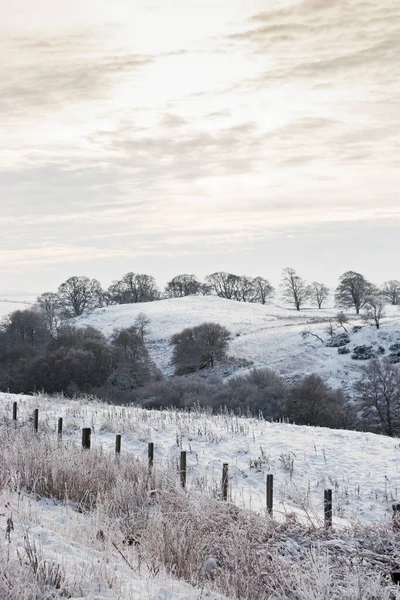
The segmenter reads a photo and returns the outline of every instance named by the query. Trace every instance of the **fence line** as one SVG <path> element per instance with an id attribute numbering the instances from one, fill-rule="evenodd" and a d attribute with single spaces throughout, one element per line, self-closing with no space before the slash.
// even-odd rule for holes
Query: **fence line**
<path id="1" fill-rule="evenodd" d="M 332 528 L 332 523 L 333 508 L 332 501 L 332 490 L 327 488 L 324 492 L 324 523 L 326 528 Z M 266 500 L 267 512 L 272 518 L 273 514 L 273 474 L 267 474 L 266 483 Z M 229 463 L 223 463 L 222 468 L 221 491 L 221 498 L 224 502 L 228 500 L 229 476 Z M 186 451 L 181 451 L 179 467 L 178 471 L 180 479 L 181 487 L 185 489 L 187 481 L 187 455 Z M 86 450 L 90 450 L 91 446 L 91 428 L 82 428 L 82 449 Z M 148 442 L 148 467 L 149 475 L 151 475 L 154 467 L 154 442 Z M 115 447 L 115 453 L 117 457 L 121 455 L 121 444 L 122 438 L 121 434 L 116 434 Z M 39 428 L 39 409 L 35 409 L 33 415 L 34 427 L 34 432 L 38 434 Z M 58 440 L 61 440 L 63 431 L 63 420 L 61 416 L 58 420 L 57 431 Z M 13 421 L 17 421 L 18 407 L 16 400 L 13 404 Z M 393 511 L 399 513 L 400 511 L 400 504 L 398 505 L 393 505 Z"/>

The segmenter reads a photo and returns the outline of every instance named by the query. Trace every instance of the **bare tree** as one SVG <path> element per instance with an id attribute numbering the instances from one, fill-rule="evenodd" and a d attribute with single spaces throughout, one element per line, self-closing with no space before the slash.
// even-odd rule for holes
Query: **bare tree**
<path id="1" fill-rule="evenodd" d="M 330 320 L 326 330 L 326 333 L 329 335 L 332 340 L 333 338 L 336 330 L 332 322 L 332 320 Z"/>
<path id="2" fill-rule="evenodd" d="M 310 295 L 310 291 L 309 287 L 303 279 L 299 277 L 293 268 L 288 267 L 283 270 L 281 287 L 283 296 L 289 303 L 293 304 L 298 312 L 301 308 Z"/>
<path id="3" fill-rule="evenodd" d="M 265 304 L 272 295 L 274 291 L 273 286 L 265 279 L 261 277 L 252 278 L 244 275 L 241 276 L 225 272 L 216 272 L 206 277 L 206 284 L 214 293 L 220 297 L 241 302 L 260 303 Z"/>
<path id="4" fill-rule="evenodd" d="M 238 276 L 230 273 L 224 272 L 216 272 L 209 275 L 205 278 L 206 282 L 217 296 L 227 299 L 236 299 L 235 297 L 237 293 L 238 280 Z"/>
<path id="5" fill-rule="evenodd" d="M 253 284 L 256 294 L 256 301 L 264 305 L 270 300 L 274 293 L 274 288 L 269 281 L 259 276 L 253 279 Z"/>
<path id="6" fill-rule="evenodd" d="M 224 327 L 216 323 L 206 322 L 196 327 L 186 328 L 181 332 L 172 336 L 171 341 L 174 346 L 172 362 L 175 366 L 177 374 L 180 374 L 197 371 L 208 367 L 213 368 L 216 362 L 225 359 L 230 337 L 230 332 Z"/>
<path id="7" fill-rule="evenodd" d="M 319 375 L 311 374 L 292 387 L 288 396 L 286 404 L 286 415 L 290 420 L 302 425 L 308 425 L 332 427 L 343 427 L 345 420 L 345 413 L 346 401 L 342 390 L 334 390 L 329 387 Z"/>
<path id="8" fill-rule="evenodd" d="M 324 343 L 324 340 L 318 335 L 312 332 L 309 328 L 305 328 L 300 334 L 303 339 L 305 339 L 309 336 L 311 336 L 317 339 L 322 343 Z"/>
<path id="9" fill-rule="evenodd" d="M 336 315 L 336 320 L 339 326 L 347 333 L 348 331 L 346 327 L 346 324 L 348 324 L 348 318 L 346 314 L 341 311 Z"/>
<path id="10" fill-rule="evenodd" d="M 390 436 L 394 436 L 400 434 L 400 370 L 398 365 L 392 365 L 385 359 L 381 360 L 372 360 L 367 367 L 363 368 L 363 376 L 357 383 L 355 387 L 357 399 L 357 404 L 361 412 L 364 423 L 375 431 L 380 431 Z"/>
<path id="11" fill-rule="evenodd" d="M 47 344 L 51 341 L 49 338 L 45 320 L 40 311 L 31 308 L 24 310 L 18 310 L 11 313 L 4 319 L 1 328 L 6 335 L 6 345 L 22 346 L 26 345 L 32 348 L 38 348 Z"/>
<path id="12" fill-rule="evenodd" d="M 318 309 L 321 309 L 325 301 L 328 299 L 330 290 L 326 285 L 315 281 L 314 281 L 309 285 L 310 293 L 310 297 L 313 303 L 318 306 Z"/>
<path id="13" fill-rule="evenodd" d="M 137 315 L 133 326 L 141 338 L 143 342 L 145 338 L 150 332 L 150 327 L 149 329 L 150 321 L 149 317 L 147 317 L 145 313 L 142 312 Z"/>
<path id="14" fill-rule="evenodd" d="M 366 322 L 375 325 L 378 330 L 380 327 L 380 323 L 382 318 L 385 314 L 384 307 L 384 302 L 382 298 L 378 295 L 372 295 L 367 298 L 364 305 L 364 312 L 363 317 Z"/>
<path id="15" fill-rule="evenodd" d="M 92 279 L 82 276 L 73 276 L 59 286 L 58 295 L 62 309 L 63 314 L 67 317 L 76 317 L 88 312 L 102 305 L 102 291 L 100 283 L 96 279 Z"/>
<path id="16" fill-rule="evenodd" d="M 40 295 L 37 299 L 36 303 L 45 320 L 47 331 L 53 339 L 57 339 L 60 331 L 65 324 L 65 320 L 63 317 L 63 312 L 62 303 L 58 294 L 50 292 L 47 292 Z"/>
<path id="17" fill-rule="evenodd" d="M 240 302 L 248 302 L 250 303 L 257 302 L 257 292 L 254 285 L 254 281 L 252 278 L 242 275 L 244 276 L 233 276 L 237 279 L 234 288 L 234 299 Z"/>
<path id="18" fill-rule="evenodd" d="M 383 298 L 392 305 L 396 305 L 400 304 L 400 281 L 396 280 L 388 280 L 381 286 L 380 291 Z"/>
<path id="19" fill-rule="evenodd" d="M 165 290 L 166 295 L 171 298 L 184 297 L 191 295 L 195 295 L 199 294 L 202 290 L 202 285 L 200 281 L 192 274 L 183 274 L 175 276 L 171 281 L 167 283 Z"/>
<path id="20" fill-rule="evenodd" d="M 375 293 L 376 289 L 374 285 L 367 281 L 365 277 L 359 273 L 352 271 L 348 271 L 341 276 L 335 292 L 335 299 L 337 306 L 345 308 L 355 308 L 357 314 L 359 314 L 361 309 L 364 305 L 368 297 Z"/>
<path id="21" fill-rule="evenodd" d="M 147 302 L 158 300 L 160 297 L 160 293 L 157 287 L 155 279 L 151 276 L 146 274 L 136 274 L 132 272 L 128 272 L 119 280 L 114 282 L 108 289 L 108 294 L 111 303 L 118 304 L 125 304 Z"/>

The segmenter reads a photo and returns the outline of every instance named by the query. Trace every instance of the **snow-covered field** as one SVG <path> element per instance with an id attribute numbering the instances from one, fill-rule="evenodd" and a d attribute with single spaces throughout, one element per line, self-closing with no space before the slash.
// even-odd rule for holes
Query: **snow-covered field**
<path id="1" fill-rule="evenodd" d="M 25 422 L 32 417 L 34 408 L 39 408 L 42 427 L 55 430 L 58 418 L 63 416 L 66 439 L 80 441 L 81 427 L 92 427 L 92 447 L 101 447 L 108 451 L 114 451 L 116 433 L 122 433 L 122 452 L 146 460 L 148 442 L 155 442 L 155 463 L 164 467 L 177 464 L 180 451 L 187 450 L 189 492 L 194 494 L 215 489 L 220 485 L 223 462 L 229 463 L 229 476 L 230 500 L 239 507 L 261 512 L 265 510 L 265 482 L 267 472 L 275 475 L 275 516 L 294 511 L 306 518 L 323 520 L 323 490 L 332 487 L 334 496 L 334 517 L 337 523 L 360 521 L 378 523 L 390 520 L 392 503 L 400 494 L 400 444 L 397 439 L 375 434 L 295 425 L 227 415 L 211 415 L 205 411 L 180 412 L 172 411 L 150 411 L 136 407 L 120 407 L 82 400 L 54 399 L 41 396 L 17 396 L 0 393 L 0 413 L 4 418 L 12 415 L 12 403 L 17 397 L 19 409 L 19 419 Z"/>
<path id="2" fill-rule="evenodd" d="M 362 361 L 353 361 L 349 355 L 338 355 L 336 348 L 329 348 L 312 336 L 302 337 L 302 332 L 307 329 L 328 341 L 327 328 L 330 320 L 334 321 L 339 309 L 331 307 L 322 309 L 306 308 L 299 312 L 289 307 L 272 304 L 265 305 L 244 303 L 222 299 L 214 296 L 192 297 L 178 299 L 168 299 L 150 303 L 112 306 L 95 310 L 92 314 L 78 320 L 78 324 L 94 326 L 108 336 L 115 330 L 131 326 L 139 313 L 144 312 L 150 319 L 149 350 L 158 367 L 167 375 L 173 373 L 170 364 L 171 352 L 170 337 L 186 327 L 198 325 L 206 321 L 213 321 L 227 327 L 232 332 L 229 353 L 236 358 L 251 360 L 256 367 L 271 367 L 287 377 L 315 372 L 323 376 L 332 386 L 349 388 L 359 375 Z M 349 333 L 352 347 L 365 344 L 387 348 L 396 341 L 400 341 L 400 311 L 398 306 L 388 306 L 380 330 L 363 323 L 360 317 L 350 313 Z M 352 325 L 362 325 L 361 331 L 352 334 Z M 338 327 L 337 332 L 344 332 Z"/>
<path id="3" fill-rule="evenodd" d="M 400 446 L 398 440 L 373 434 L 280 424 L 226 415 L 210 415 L 204 412 L 178 413 L 174 411 L 149 411 L 135 407 L 118 407 L 91 400 L 70 400 L 59 397 L 3 395 L 0 395 L 0 433 L 5 429 L 12 454 L 12 403 L 18 401 L 18 431 L 28 431 L 34 409 L 39 408 L 40 434 L 55 439 L 58 418 L 63 417 L 64 425 L 63 444 L 81 444 L 81 427 L 92 427 L 92 450 L 114 455 L 116 433 L 122 433 L 122 456 L 147 465 L 147 445 L 151 440 L 155 446 L 155 468 L 175 474 L 178 487 L 178 458 L 182 449 L 187 451 L 188 476 L 187 485 L 188 499 L 195 503 L 202 497 L 218 495 L 220 491 L 222 463 L 229 462 L 229 500 L 238 507 L 265 516 L 265 482 L 267 473 L 274 474 L 274 518 L 279 522 L 294 518 L 311 530 L 323 524 L 323 490 L 330 487 L 333 491 L 333 522 L 337 532 L 328 544 L 340 550 L 339 555 L 353 551 L 354 541 L 341 542 L 339 532 L 348 526 L 357 527 L 357 522 L 380 526 L 390 532 L 393 500 L 400 496 Z M 125 548 L 118 537 L 99 540 L 96 534 L 103 525 L 104 516 L 100 509 L 85 513 L 77 512 L 66 502 L 59 503 L 29 495 L 19 488 L 19 475 L 13 471 L 11 464 L 2 464 L 2 478 L 11 482 L 2 493 L 0 522 L 4 532 L 9 531 L 10 541 L 2 540 L 0 551 L 3 558 L 15 550 L 26 560 L 27 541 L 34 546 L 39 561 L 46 565 L 59 564 L 69 583 L 70 597 L 76 600 L 206 600 L 223 600 L 221 596 L 204 587 L 190 586 L 168 575 L 165 570 L 150 573 L 145 566 L 127 564 Z M 290 537 L 284 555 L 302 552 L 295 539 Z M 34 489 L 40 487 L 42 477 L 39 471 Z M 316 600 L 329 596 L 313 592 Z M 10 531 L 7 523 L 11 516 L 14 529 Z M 317 586 L 320 573 L 316 571 L 314 579 Z M 389 595 L 376 595 L 375 598 L 389 598 Z M 336 595 L 328 598 L 357 597 Z M 323 559 L 321 568 L 327 567 Z"/>
<path id="4" fill-rule="evenodd" d="M 12 292 L 7 293 L 0 293 L 0 320 L 10 313 L 19 310 L 24 310 L 29 308 L 36 300 L 38 294 L 31 294 L 24 292 L 18 293 Z"/>

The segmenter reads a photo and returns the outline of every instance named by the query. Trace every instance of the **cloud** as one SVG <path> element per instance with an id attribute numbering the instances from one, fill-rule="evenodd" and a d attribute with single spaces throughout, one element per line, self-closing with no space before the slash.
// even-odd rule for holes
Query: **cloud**
<path id="1" fill-rule="evenodd" d="M 104 40 L 108 32 L 102 34 L 85 31 L 56 38 L 50 37 L 5 39 L 0 46 L 0 66 L 2 70 L 2 77 L 0 83 L 0 109 L 5 119 L 13 116 L 32 117 L 49 114 L 49 110 L 62 108 L 66 106 L 77 105 L 82 102 L 95 102 L 105 98 L 121 77 L 129 75 L 154 61 L 153 56 L 128 52 L 112 53 L 107 50 L 107 45 Z"/>
<path id="2" fill-rule="evenodd" d="M 375 4 L 362 0 L 310 0 L 264 11 L 225 27 L 205 40 L 197 38 L 196 24 L 188 48 L 169 31 L 169 42 L 154 49 L 142 36 L 140 43 L 106 23 L 61 34 L 44 33 L 4 38 L 0 43 L 0 65 L 3 75 L 0 85 L 0 194 L 4 216 L 0 217 L 2 269 L 24 264 L 55 265 L 109 261 L 115 265 L 134 257 L 198 255 L 215 252 L 215 256 L 239 254 L 250 245 L 261 249 L 265 240 L 301 236 L 301 231 L 314 231 L 331 220 L 338 245 L 342 228 L 357 228 L 360 222 L 398 224 L 400 215 L 396 202 L 400 180 L 398 161 L 400 109 L 399 25 L 400 5 L 387 0 Z M 363 252 L 372 252 L 366 240 Z"/>
<path id="3" fill-rule="evenodd" d="M 375 4 L 362 0 L 347 2 L 340 0 L 326 2 L 322 1 L 304 0 L 284 9 L 265 11 L 253 16 L 249 23 L 250 27 L 230 35 L 228 39 L 232 42 L 248 44 L 255 53 L 268 54 L 274 61 L 265 73 L 265 79 L 283 77 L 302 79 L 313 78 L 314 85 L 319 80 L 326 81 L 331 75 L 336 81 L 347 80 L 357 72 L 364 78 L 377 77 L 377 81 L 394 81 L 398 70 L 398 62 L 397 58 L 400 48 L 399 22 L 400 18 L 400 6 L 388 0 Z"/>

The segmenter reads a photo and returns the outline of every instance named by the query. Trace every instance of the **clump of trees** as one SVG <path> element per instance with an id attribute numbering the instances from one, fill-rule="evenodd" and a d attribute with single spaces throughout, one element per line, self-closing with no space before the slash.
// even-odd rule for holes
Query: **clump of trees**
<path id="1" fill-rule="evenodd" d="M 241 276 L 226 272 L 216 272 L 205 277 L 207 288 L 219 297 L 240 302 L 245 302 L 266 304 L 272 297 L 275 290 L 268 280 L 261 277 L 257 277 L 253 278 L 245 276 Z"/>
<path id="2" fill-rule="evenodd" d="M 302 425 L 315 425 L 329 427 L 346 427 L 348 420 L 347 402 L 342 390 L 332 390 L 320 376 L 312 374 L 303 379 L 289 390 L 285 409 L 285 413 L 288 419 Z"/>
<path id="3" fill-rule="evenodd" d="M 217 362 L 221 362 L 227 358 L 228 343 L 231 335 L 228 329 L 216 323 L 210 322 L 206 322 L 196 327 L 186 328 L 181 332 L 172 336 L 171 341 L 173 345 L 173 350 L 172 363 L 175 367 L 175 371 L 177 375 L 199 371 L 206 368 L 213 368 Z"/>
<path id="4" fill-rule="evenodd" d="M 332 390 L 318 375 L 309 375 L 296 382 L 290 384 L 274 371 L 267 368 L 255 368 L 244 374 L 239 374 L 225 382 L 215 377 L 205 379 L 199 373 L 150 384 L 142 390 L 141 394 L 143 406 L 155 408 L 167 407 L 188 408 L 198 406 L 208 407 L 212 411 L 230 410 L 237 414 L 261 416 L 269 420 L 287 420 L 299 424 L 342 428 L 355 427 L 355 414 L 349 401 L 340 390 Z"/>
<path id="5" fill-rule="evenodd" d="M 161 376 L 150 358 L 144 339 L 148 322 L 141 314 L 131 328 L 117 332 L 108 341 L 101 332 L 91 327 L 81 328 L 74 327 L 70 322 L 53 315 L 49 307 L 43 307 L 39 302 L 36 308 L 22 311 L 15 311 L 4 320 L 0 329 L 0 389 L 18 393 L 31 393 L 42 390 L 48 393 L 62 392 L 71 396 L 81 393 L 94 394 L 104 398 L 132 400 L 137 389 L 147 383 Z"/>
<path id="6" fill-rule="evenodd" d="M 360 412 L 363 428 L 387 435 L 392 436 L 398 436 L 400 433 L 400 365 L 391 363 L 388 359 L 374 359 L 363 370 L 363 374 L 361 378 L 355 386 L 357 406 Z"/>
<path id="7" fill-rule="evenodd" d="M 126 304 L 151 302 L 160 299 L 161 295 L 155 280 L 152 276 L 145 274 L 136 274 L 132 272 L 128 272 L 119 280 L 113 282 L 104 295 L 105 304 Z"/>
<path id="8" fill-rule="evenodd" d="M 182 274 L 174 277 L 167 284 L 165 288 L 165 293 L 168 298 L 180 298 L 192 295 L 206 294 L 209 292 L 208 288 L 197 279 L 195 275 L 191 274 Z"/>

